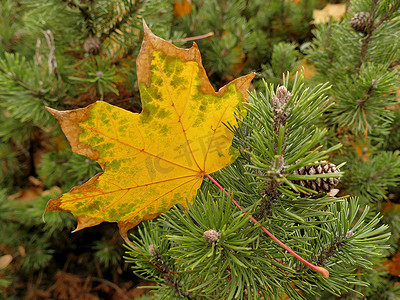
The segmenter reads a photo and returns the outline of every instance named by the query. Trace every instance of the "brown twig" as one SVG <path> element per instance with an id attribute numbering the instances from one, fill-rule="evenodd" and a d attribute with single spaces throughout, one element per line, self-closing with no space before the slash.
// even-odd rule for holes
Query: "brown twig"
<path id="1" fill-rule="evenodd" d="M 336 236 L 334 239 L 333 243 L 326 245 L 324 251 L 321 252 L 319 256 L 317 263 L 320 265 L 324 265 L 325 262 L 331 257 L 338 252 L 341 248 L 347 244 L 347 240 L 353 235 L 353 231 L 349 231 L 343 236 Z"/>
<path id="2" fill-rule="evenodd" d="M 55 44 L 53 35 L 51 31 L 49 30 L 45 30 L 47 31 L 42 30 L 43 35 L 44 35 L 49 49 L 48 60 L 48 69 L 50 76 L 53 72 L 56 74 L 57 74 L 59 78 L 60 76 L 57 69 L 57 63 L 55 53 Z"/>
<path id="3" fill-rule="evenodd" d="M 130 299 L 130 298 L 126 296 L 124 291 L 117 285 L 112 282 L 109 281 L 105 279 L 97 277 L 92 277 L 92 281 L 97 281 L 107 285 L 108 286 L 112 288 L 117 291 L 117 293 L 123 298 L 118 298 L 121 299 Z"/>
<path id="4" fill-rule="evenodd" d="M 377 84 L 376 80 L 372 80 L 371 84 L 365 92 L 364 92 L 362 97 L 356 101 L 356 102 L 361 109 L 362 111 L 364 120 L 366 124 L 365 129 L 365 135 L 364 133 L 365 138 L 367 137 L 368 133 L 367 122 L 366 113 L 364 107 L 365 105 L 368 101 L 373 93 L 374 89 L 377 85 Z"/>

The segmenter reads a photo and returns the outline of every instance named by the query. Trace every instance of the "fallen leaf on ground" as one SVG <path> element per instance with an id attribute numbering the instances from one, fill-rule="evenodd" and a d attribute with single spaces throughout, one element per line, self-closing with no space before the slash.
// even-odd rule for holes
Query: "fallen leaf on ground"
<path id="1" fill-rule="evenodd" d="M 127 291 L 126 295 L 132 299 L 135 299 L 140 297 L 144 295 L 145 294 L 150 294 L 148 293 L 152 290 L 145 288 L 142 287 L 147 286 L 155 286 L 156 284 L 155 282 L 151 281 L 142 281 L 135 287 Z"/>
<path id="2" fill-rule="evenodd" d="M 388 271 L 391 275 L 396 276 L 400 276 L 400 252 L 397 252 L 392 258 L 391 260 L 388 260 L 383 263 L 388 269 Z"/>
<path id="3" fill-rule="evenodd" d="M 300 66 L 296 69 L 301 72 L 303 69 L 304 71 L 304 78 L 307 79 L 308 79 L 314 76 L 315 74 L 315 69 L 314 65 L 310 64 L 307 59 L 302 59 L 301 62 Z"/>
<path id="4" fill-rule="evenodd" d="M 42 194 L 43 190 L 43 187 L 41 186 L 33 186 L 29 188 L 28 188 L 16 193 L 9 196 L 8 199 L 12 200 L 17 199 L 28 202 L 38 197 Z"/>
<path id="5" fill-rule="evenodd" d="M 338 20 L 342 18 L 346 12 L 346 4 L 327 4 L 323 9 L 319 10 L 315 9 L 313 12 L 313 19 L 312 23 L 314 24 L 325 23 L 329 22 L 330 19 L 333 18 L 333 20 Z"/>
<path id="6" fill-rule="evenodd" d="M 187 200 L 191 202 L 202 182 L 204 176 L 214 172 L 232 163 L 239 153 L 230 146 L 234 135 L 224 124 L 237 125 L 237 120 L 234 114 L 237 110 L 243 112 L 243 102 L 248 98 L 247 91 L 254 74 L 246 75 L 235 80 L 215 92 L 209 81 L 201 62 L 200 53 L 195 43 L 190 49 L 181 49 L 154 35 L 144 23 L 144 40 L 137 61 L 138 80 L 143 109 L 140 114 L 130 112 L 103 102 L 97 102 L 85 108 L 68 111 L 59 111 L 47 108 L 60 122 L 61 126 L 71 145 L 73 151 L 98 162 L 104 172 L 93 177 L 86 183 L 55 199 L 49 201 L 45 211 L 70 211 L 78 221 L 77 230 L 96 225 L 104 221 L 118 223 L 121 235 L 125 238 L 128 230 L 144 220 L 152 219 L 165 212 L 178 203 L 186 206 Z"/>
<path id="7" fill-rule="evenodd" d="M 179 18 L 186 16 L 186 15 L 190 14 L 191 10 L 193 5 L 191 0 L 175 0 L 174 3 L 174 15 Z"/>
<path id="8" fill-rule="evenodd" d="M 5 268 L 10 264 L 13 259 L 11 255 L 7 254 L 8 255 L 4 255 L 0 257 L 0 270 Z"/>
<path id="9" fill-rule="evenodd" d="M 19 245 L 17 248 L 19 253 L 21 256 L 22 257 L 24 258 L 26 255 L 26 251 L 24 246 Z"/>

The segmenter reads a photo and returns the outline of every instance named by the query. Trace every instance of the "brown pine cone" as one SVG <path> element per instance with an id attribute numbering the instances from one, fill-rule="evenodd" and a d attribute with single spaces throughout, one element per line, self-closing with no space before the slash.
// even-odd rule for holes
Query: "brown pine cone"
<path id="1" fill-rule="evenodd" d="M 302 186 L 316 191 L 320 193 L 329 193 L 339 182 L 339 178 L 318 178 L 314 180 L 296 180 L 295 183 Z M 316 165 L 302 167 L 294 171 L 293 173 L 299 175 L 311 175 L 320 174 L 335 173 L 340 172 L 339 168 L 338 168 L 332 163 L 321 161 L 320 164 Z"/>
<path id="2" fill-rule="evenodd" d="M 368 12 L 361 12 L 352 16 L 349 22 L 351 27 L 357 31 L 362 32 L 364 33 L 366 29 L 367 25 L 370 15 Z"/>
<path id="3" fill-rule="evenodd" d="M 84 51 L 90 54 L 96 55 L 100 53 L 101 49 L 101 41 L 98 37 L 92 36 L 93 37 L 88 37 L 85 41 L 83 45 Z"/>

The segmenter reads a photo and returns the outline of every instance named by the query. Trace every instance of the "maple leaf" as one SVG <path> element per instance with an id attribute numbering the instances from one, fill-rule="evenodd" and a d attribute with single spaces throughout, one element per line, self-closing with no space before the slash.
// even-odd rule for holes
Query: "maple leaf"
<path id="1" fill-rule="evenodd" d="M 202 65 L 200 53 L 196 44 L 189 49 L 181 49 L 154 35 L 144 23 L 144 38 L 140 53 L 137 59 L 137 74 L 142 103 L 142 110 L 140 114 L 130 112 L 103 102 L 97 102 L 85 108 L 67 111 L 59 111 L 47 108 L 59 121 L 63 130 L 71 145 L 72 151 L 97 161 L 104 172 L 93 177 L 86 183 L 55 199 L 50 200 L 45 211 L 70 211 L 78 221 L 77 230 L 96 225 L 104 221 L 117 222 L 122 236 L 126 238 L 127 231 L 142 221 L 155 218 L 176 204 L 186 205 L 187 201 L 191 202 L 202 182 L 204 175 L 212 173 L 230 164 L 238 156 L 231 146 L 233 134 L 224 124 L 236 125 L 237 121 L 234 115 L 236 110 L 243 111 L 243 103 L 248 97 L 247 90 L 255 73 L 238 78 L 215 92 L 209 81 Z"/>

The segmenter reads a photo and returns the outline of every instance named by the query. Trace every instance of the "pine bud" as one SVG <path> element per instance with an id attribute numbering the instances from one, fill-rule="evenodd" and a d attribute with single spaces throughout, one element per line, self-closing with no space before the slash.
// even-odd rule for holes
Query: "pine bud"
<path id="1" fill-rule="evenodd" d="M 97 70 L 96 75 L 98 78 L 103 78 L 104 77 L 104 73 L 102 71 L 98 71 Z"/>
<path id="2" fill-rule="evenodd" d="M 291 96 L 291 93 L 288 93 L 288 92 L 285 86 L 281 86 L 277 89 L 276 94 L 277 95 L 273 97 L 272 102 L 274 109 L 275 113 L 279 114 L 280 112 L 281 114 L 284 108 Z"/>
<path id="3" fill-rule="evenodd" d="M 361 12 L 352 16 L 349 22 L 351 27 L 357 31 L 362 32 L 364 33 L 367 27 L 370 15 L 368 12 Z"/>
<path id="4" fill-rule="evenodd" d="M 204 240 L 210 244 L 216 244 L 219 240 L 220 235 L 216 230 L 212 229 L 205 231 L 203 235 Z"/>
<path id="5" fill-rule="evenodd" d="M 284 157 L 281 155 L 279 155 L 278 158 L 278 162 L 276 168 L 278 172 L 281 172 L 283 170 L 285 163 Z"/>
<path id="6" fill-rule="evenodd" d="M 99 54 L 101 50 L 101 41 L 98 37 L 94 37 L 94 36 L 92 37 L 88 37 L 85 41 L 83 45 L 83 47 L 86 53 L 92 54 L 95 55 Z"/>
<path id="7" fill-rule="evenodd" d="M 273 124 L 273 128 L 276 133 L 279 133 L 280 125 L 284 126 L 286 123 L 287 118 L 289 114 L 290 110 L 288 108 L 285 112 L 284 109 L 292 94 L 289 92 L 285 86 L 280 86 L 277 90 L 275 95 L 272 99 L 273 113 L 274 117 Z"/>
<path id="8" fill-rule="evenodd" d="M 286 87 L 284 86 L 280 86 L 277 90 L 276 95 L 279 99 L 283 99 L 287 97 L 288 92 Z M 287 100 L 286 101 L 287 103 Z"/>
<path id="9" fill-rule="evenodd" d="M 152 245 L 149 245 L 148 250 L 149 254 L 154 257 L 155 256 L 157 256 L 157 252 L 156 248 L 154 244 L 150 244 Z"/>

